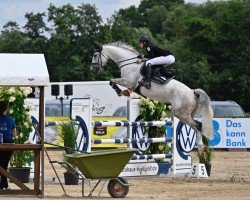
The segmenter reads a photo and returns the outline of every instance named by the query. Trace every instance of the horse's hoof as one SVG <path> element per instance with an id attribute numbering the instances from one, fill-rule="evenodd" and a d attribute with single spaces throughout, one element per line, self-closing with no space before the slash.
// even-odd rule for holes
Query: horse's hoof
<path id="1" fill-rule="evenodd" d="M 129 98 L 130 94 L 129 91 L 125 90 L 122 92 L 124 96 L 128 96 Z"/>
<path id="2" fill-rule="evenodd" d="M 115 83 L 111 81 L 109 82 L 110 86 L 113 86 L 114 84 Z"/>

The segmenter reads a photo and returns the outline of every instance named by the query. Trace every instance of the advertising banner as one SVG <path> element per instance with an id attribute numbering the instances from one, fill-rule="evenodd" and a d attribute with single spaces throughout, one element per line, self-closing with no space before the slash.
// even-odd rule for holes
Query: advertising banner
<path id="1" fill-rule="evenodd" d="M 250 118 L 214 118 L 213 121 L 214 134 L 214 138 L 210 141 L 210 145 L 214 148 L 250 148 Z"/>

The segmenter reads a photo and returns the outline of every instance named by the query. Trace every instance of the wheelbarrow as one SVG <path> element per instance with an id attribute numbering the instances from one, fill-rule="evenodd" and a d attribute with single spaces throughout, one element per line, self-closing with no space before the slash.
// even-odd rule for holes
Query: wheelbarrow
<path id="1" fill-rule="evenodd" d="M 109 181 L 107 186 L 108 192 L 112 198 L 125 198 L 129 191 L 129 187 L 132 184 L 128 184 L 127 180 L 121 177 L 118 177 L 134 153 L 138 151 L 137 149 L 112 149 L 109 150 L 94 151 L 90 153 L 80 153 L 70 154 L 64 155 L 68 158 L 68 162 L 64 162 L 52 161 L 53 163 L 57 162 L 65 168 L 70 170 L 78 175 L 82 178 L 82 196 L 87 197 L 91 196 L 92 198 L 95 190 L 100 183 L 103 182 L 103 184 L 97 196 L 95 197 L 99 197 L 101 193 L 106 182 Z M 84 188 L 84 181 L 89 181 L 90 190 L 89 194 L 85 196 Z M 95 181 L 95 186 L 90 185 Z M 75 167 L 72 166 L 77 166 L 77 170 Z"/>

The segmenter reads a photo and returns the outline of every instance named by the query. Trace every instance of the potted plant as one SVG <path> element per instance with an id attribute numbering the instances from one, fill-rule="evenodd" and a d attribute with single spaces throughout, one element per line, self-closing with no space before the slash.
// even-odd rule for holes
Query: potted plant
<path id="1" fill-rule="evenodd" d="M 206 170 L 209 177 L 211 173 L 211 161 L 213 157 L 213 149 L 209 147 L 209 139 L 208 139 L 204 136 L 202 134 L 203 145 L 204 143 L 204 148 L 198 149 L 197 150 L 197 154 L 199 161 L 199 163 L 201 163 L 205 164 Z"/>
<path id="2" fill-rule="evenodd" d="M 17 135 L 14 139 L 14 143 L 19 144 L 24 144 L 29 138 L 30 133 L 32 130 L 32 123 L 31 116 L 29 112 L 32 108 L 31 106 L 25 104 L 25 100 L 30 93 L 32 93 L 32 88 L 28 87 L 0 87 L 0 99 L 9 102 L 8 110 L 7 115 L 11 116 L 15 121 L 16 125 Z M 32 151 L 14 151 L 12 157 L 10 161 L 10 166 L 9 171 L 17 178 L 22 182 L 25 183 L 29 182 L 30 168 L 26 166 L 28 165 L 29 167 L 32 160 L 33 155 Z"/>
<path id="3" fill-rule="evenodd" d="M 164 103 L 144 98 L 141 98 L 140 103 L 140 118 L 146 121 L 149 121 L 166 120 L 166 117 L 170 117 L 167 113 L 168 110 L 169 112 L 170 106 Z M 163 154 L 170 151 L 171 150 L 170 146 L 167 143 L 164 142 L 160 143 L 151 143 L 149 147 L 144 153 L 149 154 Z M 166 128 L 164 125 L 163 127 L 149 126 L 150 127 L 145 127 L 149 138 L 153 138 L 162 137 L 166 136 Z M 167 174 L 170 167 L 171 167 L 171 163 L 169 162 L 165 159 L 159 159 L 155 161 L 157 162 L 159 167 L 159 171 L 158 174 Z"/>
<path id="4" fill-rule="evenodd" d="M 76 153 L 77 137 L 74 121 L 64 121 L 66 122 L 61 122 L 59 125 L 59 131 L 58 135 L 61 141 L 64 145 L 64 149 L 65 151 L 63 154 L 63 160 L 67 162 L 70 162 L 66 156 L 64 155 L 68 154 L 72 154 Z M 65 173 L 64 174 L 65 184 L 68 185 L 78 185 L 79 181 L 79 176 L 69 167 Z M 69 163 L 73 166 L 74 166 L 74 163 Z"/>

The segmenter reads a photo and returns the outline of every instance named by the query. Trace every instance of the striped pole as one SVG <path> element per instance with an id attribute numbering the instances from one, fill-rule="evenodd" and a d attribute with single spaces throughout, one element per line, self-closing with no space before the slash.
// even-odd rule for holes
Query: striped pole
<path id="1" fill-rule="evenodd" d="M 131 160 L 135 160 L 148 159 L 146 160 L 153 159 L 162 159 L 167 158 L 171 158 L 174 156 L 170 153 L 166 153 L 168 154 L 156 154 L 140 155 L 133 155 L 131 159 Z"/>
<path id="2" fill-rule="evenodd" d="M 45 124 L 46 127 L 54 126 L 58 126 L 64 124 L 69 124 L 72 122 L 66 121 L 46 121 Z M 78 124 L 75 120 L 74 123 L 75 125 L 79 125 Z"/>
<path id="3" fill-rule="evenodd" d="M 128 127 L 129 126 L 159 126 L 159 127 L 167 125 L 172 125 L 172 122 L 170 121 L 141 121 L 131 122 L 127 120 L 123 120 L 125 121 L 92 121 L 92 126 L 97 127 L 104 127 L 113 126 L 117 127 L 124 126 Z"/>
<path id="4" fill-rule="evenodd" d="M 92 139 L 92 143 L 95 144 L 116 144 L 133 143 L 153 143 L 168 142 L 172 142 L 172 138 L 167 138 L 163 137 L 165 138 L 141 138 L 127 139 L 129 138 L 121 139 L 116 138 L 114 139 Z"/>

